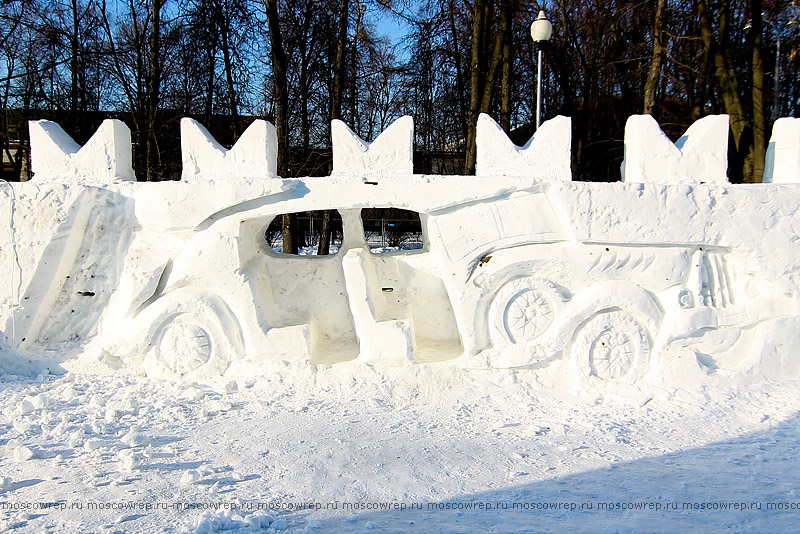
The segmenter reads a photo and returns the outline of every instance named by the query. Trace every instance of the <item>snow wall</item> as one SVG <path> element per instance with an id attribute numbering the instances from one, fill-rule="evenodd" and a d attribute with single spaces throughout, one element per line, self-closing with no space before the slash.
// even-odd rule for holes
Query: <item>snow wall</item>
<path id="1" fill-rule="evenodd" d="M 710 375 L 764 378 L 800 374 L 798 293 L 800 280 L 800 119 L 779 119 L 769 146 L 764 184 L 730 185 L 726 177 L 728 117 L 712 116 L 699 120 L 673 145 L 650 116 L 631 116 L 626 127 L 622 183 L 571 182 L 571 123 L 567 117 L 552 118 L 523 148 L 513 145 L 492 118 L 482 114 L 478 122 L 476 176 L 413 175 L 412 166 L 413 120 L 403 116 L 371 143 L 363 142 L 338 120 L 332 124 L 333 172 L 326 178 L 280 179 L 276 173 L 277 138 L 273 125 L 256 120 L 230 150 L 223 148 L 195 120 L 182 120 L 183 173 L 181 182 L 137 183 L 132 171 L 130 133 L 124 123 L 107 120 L 85 146 L 79 147 L 55 122 L 31 122 L 32 182 L 0 185 L 0 214 L 6 222 L 0 231 L 0 356 L 6 369 L 90 369 L 190 380 L 252 372 L 272 361 L 384 366 L 432 365 L 449 360 L 471 369 L 528 369 L 543 381 L 634 383 L 638 381 L 666 382 Z M 271 248 L 264 234 L 275 217 L 313 210 L 337 210 L 344 236 L 337 253 L 326 256 L 282 255 Z M 421 249 L 375 252 L 366 244 L 361 209 L 390 207 L 418 213 L 423 231 Z"/>

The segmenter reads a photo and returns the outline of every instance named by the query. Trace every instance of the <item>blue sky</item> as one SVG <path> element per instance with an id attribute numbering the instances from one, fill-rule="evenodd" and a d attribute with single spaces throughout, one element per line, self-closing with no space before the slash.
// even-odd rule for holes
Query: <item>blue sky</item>
<path id="1" fill-rule="evenodd" d="M 395 46 L 395 51 L 399 61 L 403 61 L 407 59 L 407 55 L 405 52 L 402 41 L 405 36 L 412 31 L 411 25 L 400 17 L 384 11 L 376 11 L 368 13 L 368 16 L 374 22 L 379 35 L 386 35 Z"/>

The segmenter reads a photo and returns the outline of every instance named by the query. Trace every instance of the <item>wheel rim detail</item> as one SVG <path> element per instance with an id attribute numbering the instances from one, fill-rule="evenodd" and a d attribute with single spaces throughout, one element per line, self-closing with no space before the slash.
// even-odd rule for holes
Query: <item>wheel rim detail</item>
<path id="1" fill-rule="evenodd" d="M 640 377 L 649 358 L 650 352 L 649 337 L 645 328 L 632 316 L 624 312 L 616 310 L 596 314 L 583 325 L 575 338 L 572 349 L 574 360 L 582 376 L 593 376 L 605 380 L 617 380 L 632 382 Z"/>
<path id="2" fill-rule="evenodd" d="M 630 371 L 635 359 L 635 349 L 632 339 L 624 333 L 615 331 L 611 329 L 607 329 L 599 335 L 592 345 L 590 352 L 590 363 L 591 373 L 601 378 L 608 379 L 615 379 L 624 376 Z"/>
<path id="3" fill-rule="evenodd" d="M 199 368 L 210 360 L 212 352 L 212 345 L 210 337 L 207 331 L 193 322 L 178 317 L 164 329 L 159 345 L 160 359 L 168 369 L 180 375 L 186 374 Z"/>
<path id="4" fill-rule="evenodd" d="M 506 307 L 504 318 L 505 327 L 511 341 L 515 343 L 536 338 L 546 331 L 553 321 L 554 315 L 553 305 L 549 298 L 541 291 L 534 288 L 521 291 L 510 299 Z"/>

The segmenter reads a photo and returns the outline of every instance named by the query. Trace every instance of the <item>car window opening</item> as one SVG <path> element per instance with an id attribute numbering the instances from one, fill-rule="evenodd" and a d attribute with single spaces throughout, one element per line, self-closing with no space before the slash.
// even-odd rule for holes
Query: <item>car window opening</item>
<path id="1" fill-rule="evenodd" d="M 419 250 L 423 248 L 424 242 L 420 217 L 417 212 L 396 208 L 370 208 L 361 210 L 361 215 L 365 236 L 365 240 L 372 253 L 378 253 Z"/>
<path id="2" fill-rule="evenodd" d="M 265 233 L 266 242 L 274 252 L 282 254 L 308 256 L 337 254 L 342 244 L 343 235 L 341 214 L 335 210 L 316 210 L 280 215 L 276 216 L 269 225 Z M 289 243 L 290 248 L 285 251 L 284 227 L 288 229 Z"/>

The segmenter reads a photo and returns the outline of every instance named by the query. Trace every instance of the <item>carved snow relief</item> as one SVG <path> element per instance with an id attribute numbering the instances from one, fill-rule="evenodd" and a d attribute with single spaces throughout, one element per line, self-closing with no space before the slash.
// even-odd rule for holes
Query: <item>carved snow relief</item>
<path id="1" fill-rule="evenodd" d="M 800 245 L 798 241 L 800 189 L 792 185 L 729 185 L 726 178 L 727 117 L 713 116 L 696 122 L 676 144 L 671 143 L 650 116 L 631 117 L 626 128 L 623 183 L 572 183 L 570 167 L 571 120 L 562 116 L 545 123 L 527 145 L 517 148 L 491 118 L 481 115 L 477 132 L 477 177 L 413 175 L 413 119 L 403 116 L 369 144 L 340 122 L 332 124 L 333 176 L 282 180 L 276 176 L 277 142 L 273 125 L 257 120 L 228 151 L 190 118 L 182 121 L 183 181 L 171 183 L 130 183 L 130 134 L 122 123 L 107 120 L 85 147 L 79 147 L 55 123 L 31 123 L 34 182 L 0 188 L 0 210 L 16 224 L 0 241 L 0 261 L 19 264 L 21 274 L 0 293 L 2 347 L 46 368 L 78 361 L 87 366 L 184 380 L 251 372 L 266 361 L 305 360 L 318 364 L 403 365 L 453 360 L 470 369 L 506 368 L 527 369 L 549 383 L 582 386 L 599 383 L 625 384 L 668 377 L 800 374 L 800 363 L 777 347 L 790 346 L 799 328 Z M 284 215 L 314 211 L 336 211 L 338 253 L 317 257 L 310 242 L 298 255 L 276 253 L 266 235 Z M 775 125 L 767 159 L 765 181 L 789 184 L 800 181 L 798 119 L 781 119 Z M 400 208 L 423 231 L 407 249 L 398 233 L 404 222 L 386 215 L 364 227 L 370 208 Z M 391 234 L 399 246 L 389 247 L 384 235 Z"/>
<path id="2" fill-rule="evenodd" d="M 562 309 L 564 300 L 557 288 L 549 282 L 532 277 L 522 277 L 510 281 L 503 285 L 494 297 L 490 312 L 490 321 L 493 343 L 501 346 L 504 342 L 519 343 L 534 340 L 547 332 Z"/>
<path id="3" fill-rule="evenodd" d="M 581 327 L 575 338 L 571 351 L 577 372 L 585 376 L 595 376 L 602 379 L 633 382 L 641 376 L 649 363 L 650 353 L 650 342 L 649 335 L 645 329 L 633 316 L 621 311 L 608 311 L 594 316 Z"/>

